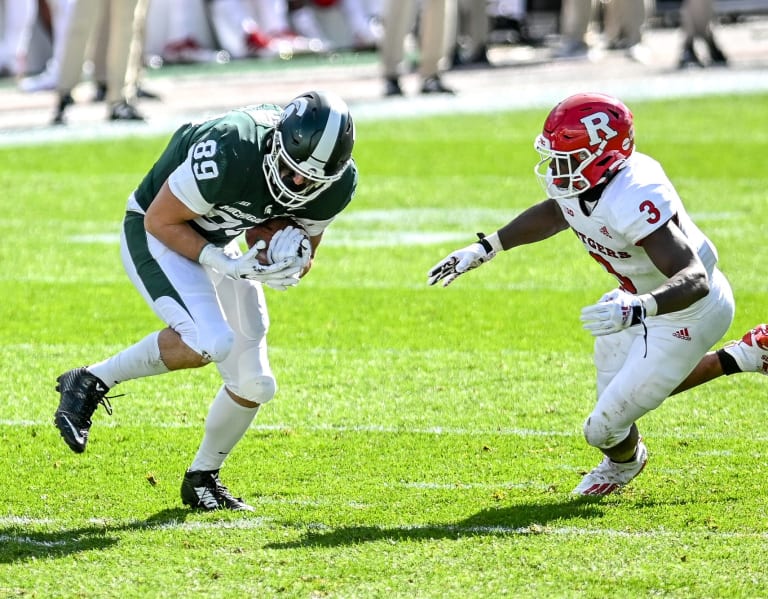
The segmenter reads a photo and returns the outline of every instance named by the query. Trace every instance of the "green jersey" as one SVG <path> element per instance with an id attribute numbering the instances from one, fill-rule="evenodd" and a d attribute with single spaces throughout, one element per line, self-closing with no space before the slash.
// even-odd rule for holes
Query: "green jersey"
<path id="1" fill-rule="evenodd" d="M 207 241 L 222 246 L 242 232 L 255 224 L 277 216 L 290 216 L 305 226 L 311 236 L 321 233 L 334 217 L 346 207 L 353 197 L 357 183 L 357 169 L 352 160 L 343 175 L 318 197 L 302 206 L 287 208 L 276 202 L 268 190 L 266 177 L 262 167 L 265 155 L 269 153 L 268 143 L 283 109 L 277 105 L 266 104 L 241 108 L 201 123 L 184 125 L 175 132 L 165 150 L 138 187 L 128 210 L 146 211 L 164 182 L 168 180 L 171 191 L 191 210 L 201 215 L 190 223 Z"/>

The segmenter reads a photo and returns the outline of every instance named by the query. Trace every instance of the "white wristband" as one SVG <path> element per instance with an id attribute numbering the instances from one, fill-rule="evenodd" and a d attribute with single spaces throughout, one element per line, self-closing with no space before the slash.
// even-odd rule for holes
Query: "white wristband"
<path id="1" fill-rule="evenodd" d="M 494 252 L 500 252 L 504 251 L 499 237 L 498 232 L 494 232 L 494 233 L 485 237 L 485 240 L 489 243 L 492 248 Z"/>
<path id="2" fill-rule="evenodd" d="M 237 261 L 226 256 L 222 248 L 217 247 L 213 244 L 206 244 L 198 257 L 198 262 L 202 265 L 209 267 L 223 275 L 236 279 L 240 277 L 237 271 Z"/>
<path id="3" fill-rule="evenodd" d="M 656 316 L 658 312 L 658 307 L 657 302 L 654 296 L 650 293 L 638 296 L 639 301 L 644 305 L 645 311 L 646 316 Z"/>
<path id="4" fill-rule="evenodd" d="M 209 243 L 203 247 L 198 257 L 198 261 L 200 264 L 207 265 L 212 267 L 214 265 L 212 263 L 220 260 L 219 255 L 222 254 L 221 249 L 211 243 Z"/>

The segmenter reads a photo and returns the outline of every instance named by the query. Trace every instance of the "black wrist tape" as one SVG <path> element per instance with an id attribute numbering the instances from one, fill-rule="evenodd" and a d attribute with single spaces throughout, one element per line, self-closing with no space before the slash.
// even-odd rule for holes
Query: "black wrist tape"
<path id="1" fill-rule="evenodd" d="M 722 349 L 716 350 L 716 354 L 719 360 L 724 373 L 726 376 L 742 372 L 742 370 L 738 366 L 734 358 L 729 354 Z"/>
<path id="2" fill-rule="evenodd" d="M 640 305 L 632 306 L 632 314 L 630 324 L 632 326 L 639 324 L 643 322 L 645 318 L 645 310 L 644 306 Z"/>
<path id="3" fill-rule="evenodd" d="M 478 237 L 478 241 L 488 254 L 490 254 L 494 251 L 491 245 L 485 238 L 485 234 L 481 232 L 476 233 Z"/>

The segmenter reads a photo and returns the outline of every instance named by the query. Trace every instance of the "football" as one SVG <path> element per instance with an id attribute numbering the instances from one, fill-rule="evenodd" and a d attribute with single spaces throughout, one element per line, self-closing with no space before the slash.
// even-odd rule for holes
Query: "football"
<path id="1" fill-rule="evenodd" d="M 257 256 L 259 261 L 263 264 L 268 264 L 267 255 L 267 250 L 272 238 L 276 232 L 290 226 L 292 226 L 304 232 L 303 227 L 290 217 L 276 217 L 260 223 L 250 228 L 245 231 L 245 241 L 248 248 L 252 247 L 259 241 L 264 241 L 266 245 L 264 249 L 259 252 Z"/>

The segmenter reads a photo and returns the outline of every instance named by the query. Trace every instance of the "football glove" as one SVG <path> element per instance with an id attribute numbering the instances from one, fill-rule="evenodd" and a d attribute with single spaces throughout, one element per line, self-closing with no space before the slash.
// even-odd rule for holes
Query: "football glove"
<path id="1" fill-rule="evenodd" d="M 282 261 L 288 259 L 292 263 L 298 265 L 302 271 L 308 264 L 311 258 L 311 244 L 306 232 L 301 229 L 291 226 L 285 228 L 277 231 L 271 239 L 267 252 L 267 257 L 268 261 L 273 263 Z"/>
<path id="2" fill-rule="evenodd" d="M 497 253 L 482 233 L 478 233 L 479 240 L 461 249 L 455 251 L 439 262 L 428 272 L 428 285 L 434 285 L 443 280 L 442 286 L 446 287 L 454 281 L 458 276 L 491 260 Z"/>
<path id="3" fill-rule="evenodd" d="M 620 289 L 616 289 L 603 295 L 597 303 L 586 307 L 582 309 L 580 319 L 583 324 L 583 328 L 589 331 L 594 336 L 601 336 L 611 334 L 637 324 L 644 323 L 646 316 L 646 307 L 643 299 Z"/>
<path id="4" fill-rule="evenodd" d="M 290 287 L 297 285 L 300 281 L 300 276 L 301 270 L 289 269 L 267 275 L 259 279 L 263 284 L 275 290 L 284 291 Z"/>
<path id="5" fill-rule="evenodd" d="M 262 264 L 258 261 L 257 254 L 266 247 L 264 241 L 259 241 L 243 255 L 235 258 L 228 257 L 222 248 L 209 244 L 204 247 L 197 260 L 201 264 L 207 266 L 232 279 L 250 279 L 260 281 L 264 281 L 271 276 L 283 271 L 291 266 L 291 260 L 286 259 L 279 262 L 267 265 Z"/>

